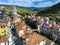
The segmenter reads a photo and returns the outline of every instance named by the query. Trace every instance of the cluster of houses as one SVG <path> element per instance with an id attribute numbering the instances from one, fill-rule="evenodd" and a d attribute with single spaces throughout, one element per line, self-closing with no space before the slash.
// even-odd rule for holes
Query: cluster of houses
<path id="1" fill-rule="evenodd" d="M 43 36 L 37 33 L 32 31 L 32 28 L 29 26 L 23 21 L 21 19 L 19 16 L 20 15 L 14 14 L 13 17 L 10 18 L 8 16 L 8 18 L 6 18 L 6 15 L 2 21 L 1 19 L 0 22 L 0 45 L 16 45 L 14 44 L 12 44 L 13 40 L 12 42 L 12 37 L 11 36 L 13 36 L 12 33 L 10 34 L 11 35 L 7 34 L 11 32 L 10 30 L 13 28 L 16 28 L 12 31 L 14 31 L 15 30 L 18 36 L 19 40 L 19 44 L 17 44 L 18 45 L 22 44 L 20 45 L 54 45 L 55 43 L 55 42 L 50 40 Z M 28 20 L 30 23 L 33 22 L 31 25 L 32 25 L 34 26 L 32 26 L 33 28 L 37 28 L 37 30 L 41 31 L 41 30 L 45 33 L 48 33 L 50 31 L 51 33 L 50 28 L 52 31 L 53 31 L 57 29 L 59 31 L 60 31 L 60 27 L 58 23 L 57 25 L 56 22 L 48 19 L 50 18 L 48 17 L 39 17 L 31 16 L 33 17 L 29 16 L 25 16 L 24 19 L 28 19 Z M 57 38 L 57 35 L 55 35 L 55 32 L 52 32 L 53 36 L 55 39 L 54 40 Z M 4 20 L 5 19 L 7 19 L 8 19 L 9 18 L 10 19 L 8 21 Z M 10 43 L 8 43 L 9 41 Z M 36 24 L 34 25 L 33 24 Z M 16 27 L 14 27 L 14 26 L 15 26 Z M 42 28 L 43 29 L 41 29 L 41 28 Z M 53 29 L 54 30 L 52 30 L 52 29 Z M 56 32 L 57 32 L 57 31 L 56 30 Z M 54 37 L 54 36 L 55 36 L 56 37 Z"/>
<path id="2" fill-rule="evenodd" d="M 16 26 L 16 32 L 17 32 L 19 39 L 23 40 L 20 42 L 21 43 L 21 45 L 54 45 L 56 43 L 50 40 L 49 39 L 35 32 L 32 31 L 32 28 L 29 26 L 24 21 L 22 21 L 17 18 L 15 21 L 12 21 L 12 24 L 14 24 Z M 44 22 L 43 22 L 45 20 L 41 19 L 41 22 L 42 22 L 41 27 Z M 38 30 L 40 30 L 40 26 Z M 39 18 L 39 17 L 38 17 Z M 35 20 L 35 19 L 34 19 Z M 21 42 L 22 42 L 22 43 Z"/>
<path id="3" fill-rule="evenodd" d="M 0 45 L 13 45 L 13 41 L 12 36 L 10 29 L 10 23 L 9 18 L 10 20 L 9 16 L 5 15 L 1 16 L 4 17 L 0 19 Z"/>
<path id="4" fill-rule="evenodd" d="M 59 41 L 60 42 L 59 39 L 60 39 L 60 36 L 59 35 L 60 35 L 60 23 L 56 23 L 56 21 L 50 19 L 49 17 L 46 16 L 46 17 L 39 17 L 39 16 L 28 16 L 28 15 L 25 15 L 24 19 L 27 20 L 26 22 L 29 22 L 29 24 L 27 23 L 29 26 L 33 27 L 33 29 L 38 29 L 39 32 L 43 32 L 44 34 L 51 36 L 51 38 L 53 38 L 54 41 Z M 32 26 L 31 25 L 32 25 Z M 34 28 L 35 27 L 35 28 Z"/>
<path id="5" fill-rule="evenodd" d="M 7 45 L 8 43 L 8 39 L 9 31 L 9 27 L 7 25 L 7 21 L 3 20 L 0 19 L 0 45 Z"/>
<path id="6" fill-rule="evenodd" d="M 12 37 L 9 37 L 9 35 L 8 32 L 10 32 L 9 24 L 11 26 L 11 24 L 14 24 L 16 26 L 15 28 L 16 28 L 16 32 L 17 32 L 19 39 L 21 40 L 20 38 L 22 38 L 22 41 L 21 41 L 20 43 L 23 45 L 52 45 L 55 44 L 54 42 L 46 38 L 47 38 L 35 32 L 33 32 L 31 31 L 33 29 L 29 26 L 27 24 L 26 25 L 24 21 L 21 21 L 22 20 L 17 17 L 17 19 L 14 20 L 10 19 L 10 22 L 9 21 L 8 22 L 6 20 L 4 21 L 4 20 L 0 21 L 0 23 L 1 25 L 0 25 L 0 32 L 2 34 L 2 30 L 6 32 L 3 32 L 4 33 L 3 36 L 1 36 L 1 38 L 0 38 L 1 40 L 0 40 L 0 45 L 8 45 L 9 44 L 9 45 L 12 45 L 12 41 L 11 41 L 12 40 Z M 8 43 L 10 41 L 10 44 Z M 21 42 L 23 42 L 22 44 Z M 44 22 L 42 21 L 42 22 Z M 5 30 L 5 29 L 7 29 Z M 5 23 L 6 22 L 6 23 Z M 12 26 L 13 27 L 13 26 Z M 6 30 L 7 30 L 7 31 Z M 11 36 L 11 35 L 10 35 Z"/>

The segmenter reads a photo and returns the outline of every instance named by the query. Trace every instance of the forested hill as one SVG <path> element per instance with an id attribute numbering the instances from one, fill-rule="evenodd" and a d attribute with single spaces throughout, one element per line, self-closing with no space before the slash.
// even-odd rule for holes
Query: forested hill
<path id="1" fill-rule="evenodd" d="M 17 6 L 16 5 L 17 13 L 22 15 L 27 14 L 31 15 L 29 14 L 35 14 L 39 11 L 44 10 L 48 7 L 28 7 Z M 13 11 L 13 5 L 4 5 L 0 4 L 0 6 L 4 6 L 4 10 L 10 12 L 10 15 Z"/>
<path id="2" fill-rule="evenodd" d="M 36 14 L 40 15 L 45 14 L 43 15 L 48 14 L 58 14 L 60 11 L 60 3 L 57 4 L 50 7 L 45 10 L 41 11 L 40 11 Z"/>
<path id="3" fill-rule="evenodd" d="M 28 7 L 16 6 L 17 12 L 17 13 L 22 15 L 26 14 L 30 14 L 28 15 L 36 13 L 35 9 L 34 11 L 33 8 Z M 10 15 L 13 11 L 13 5 L 0 5 L 0 7 L 3 6 L 5 8 L 2 10 L 9 12 L 10 12 Z"/>

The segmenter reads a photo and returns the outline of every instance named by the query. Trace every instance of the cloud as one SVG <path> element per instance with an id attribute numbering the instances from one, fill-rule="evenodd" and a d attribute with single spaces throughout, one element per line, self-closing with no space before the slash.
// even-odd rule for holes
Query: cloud
<path id="1" fill-rule="evenodd" d="M 31 6 L 40 7 L 44 7 L 51 6 L 60 2 L 60 0 L 54 1 L 54 2 L 50 0 L 51 1 L 44 1 L 46 2 L 42 1 L 44 2 L 37 3 L 37 6 L 36 3 Z"/>
<path id="2" fill-rule="evenodd" d="M 59 2 L 60 2 L 60 0 L 7 0 L 7 4 L 6 1 L 6 0 L 1 1 L 3 0 L 1 0 L 0 3 L 0 4 L 4 4 L 13 5 L 23 6 L 28 7 L 42 7 L 51 6 Z M 5 1 L 5 2 L 4 3 L 4 1 Z"/>
<path id="3" fill-rule="evenodd" d="M 0 2 L 0 4 L 5 4 L 7 3 Z"/>
<path id="4" fill-rule="evenodd" d="M 0 0 L 0 4 L 7 4 L 8 0 Z"/>

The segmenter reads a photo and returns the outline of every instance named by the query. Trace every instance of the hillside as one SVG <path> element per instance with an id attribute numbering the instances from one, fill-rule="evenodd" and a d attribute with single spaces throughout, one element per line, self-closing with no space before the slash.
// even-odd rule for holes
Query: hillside
<path id="1" fill-rule="evenodd" d="M 44 10 L 48 7 L 41 7 L 43 8 L 37 7 L 28 7 L 16 6 L 17 10 L 17 13 L 22 15 L 26 14 L 30 14 L 28 15 L 33 14 L 35 14 L 39 11 Z M 0 5 L 0 6 L 4 6 L 5 7 L 4 10 L 9 12 L 12 13 L 13 9 L 13 5 Z"/>
<path id="2" fill-rule="evenodd" d="M 39 11 L 44 10 L 48 7 L 40 7 L 42 8 L 38 7 L 19 7 L 21 8 L 34 11 L 38 11 L 41 10 Z"/>
<path id="3" fill-rule="evenodd" d="M 16 6 L 17 12 L 17 13 L 22 15 L 27 14 L 31 15 L 32 14 L 36 13 L 38 11 L 33 10 L 33 8 L 31 7 L 26 7 Z M 3 11 L 8 11 L 6 12 L 12 13 L 13 11 L 13 5 L 0 5 L 0 7 L 3 6 L 4 7 Z"/>
<path id="4" fill-rule="evenodd" d="M 47 10 L 40 11 L 36 14 L 38 15 L 42 15 L 53 14 L 51 15 L 56 14 L 58 15 L 60 11 L 60 3 L 59 3 L 55 5 L 53 5 L 53 6 L 46 9 Z"/>

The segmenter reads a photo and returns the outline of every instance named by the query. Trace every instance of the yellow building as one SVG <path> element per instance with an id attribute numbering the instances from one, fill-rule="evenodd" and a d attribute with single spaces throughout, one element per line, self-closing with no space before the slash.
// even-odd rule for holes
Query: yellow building
<path id="1" fill-rule="evenodd" d="M 5 25 L 1 26 L 3 25 L 0 25 L 0 36 L 8 35 L 9 33 L 9 27 Z"/>
<path id="2" fill-rule="evenodd" d="M 3 34 L 3 37 L 6 33 L 7 36 L 9 32 L 9 27 L 6 25 L 8 25 L 8 21 L 4 20 L 1 20 L 0 18 L 0 38 Z"/>

